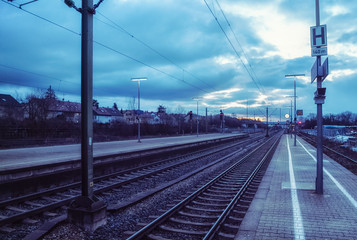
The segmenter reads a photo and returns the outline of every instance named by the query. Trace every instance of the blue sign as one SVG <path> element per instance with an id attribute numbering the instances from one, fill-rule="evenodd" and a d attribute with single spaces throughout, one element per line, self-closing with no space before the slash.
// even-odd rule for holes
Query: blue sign
<path id="1" fill-rule="evenodd" d="M 315 62 L 311 69 L 311 83 L 313 83 L 317 76 L 318 72 L 317 60 L 315 60 Z"/>
<path id="2" fill-rule="evenodd" d="M 321 79 L 322 81 L 327 77 L 329 73 L 328 58 L 326 58 L 322 66 L 323 74 Z"/>
<path id="3" fill-rule="evenodd" d="M 327 46 L 327 30 L 326 25 L 319 25 L 321 26 L 316 26 L 310 27 L 310 32 L 311 48 L 326 46 Z"/>

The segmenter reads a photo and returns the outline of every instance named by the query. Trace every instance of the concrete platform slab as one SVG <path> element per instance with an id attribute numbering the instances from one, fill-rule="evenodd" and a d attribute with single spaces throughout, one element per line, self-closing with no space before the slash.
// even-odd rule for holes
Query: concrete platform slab
<path id="1" fill-rule="evenodd" d="M 298 137 L 297 146 L 293 146 L 293 140 L 285 134 L 282 138 L 255 197 L 242 223 L 235 239 L 243 240 L 250 239 L 356 239 L 357 233 L 357 176 L 352 173 L 334 161 L 324 155 L 324 195 L 315 194 L 316 162 L 316 150 Z"/>
<path id="2" fill-rule="evenodd" d="M 25 167 L 56 163 L 67 161 L 79 160 L 81 155 L 81 144 L 73 144 L 71 145 L 65 145 L 42 147 L 34 147 L 2 150 L 0 150 L 0 171 L 22 168 Z M 243 135 L 239 133 L 235 134 L 222 134 L 219 133 L 215 134 L 203 134 L 198 136 L 194 135 L 179 136 L 173 137 L 151 138 L 142 139 L 140 144 L 135 140 L 131 140 L 107 142 L 93 143 L 93 153 L 94 157 L 106 156 L 107 155 L 131 152 L 177 145 L 210 140 L 214 139 L 234 137 L 234 136 Z"/>

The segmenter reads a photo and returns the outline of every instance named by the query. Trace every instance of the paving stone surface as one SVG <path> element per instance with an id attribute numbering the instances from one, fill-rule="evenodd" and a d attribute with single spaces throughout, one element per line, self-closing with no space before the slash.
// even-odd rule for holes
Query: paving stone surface
<path id="1" fill-rule="evenodd" d="M 235 239 L 353 239 L 357 239 L 357 176 L 326 156 L 324 156 L 324 195 L 315 194 L 316 162 L 316 149 L 298 137 L 296 146 L 294 146 L 294 138 L 284 134 L 280 141 L 279 145 L 269 166 L 257 193 L 242 223 Z M 289 172 L 289 160 L 288 143 L 290 148 L 295 186 L 291 181 L 291 172 Z"/>

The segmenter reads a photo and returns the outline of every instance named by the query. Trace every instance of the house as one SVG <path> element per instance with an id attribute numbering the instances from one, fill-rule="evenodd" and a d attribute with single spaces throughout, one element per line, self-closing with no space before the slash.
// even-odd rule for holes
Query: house
<path id="1" fill-rule="evenodd" d="M 24 118 L 24 113 L 22 105 L 14 98 L 10 95 L 6 94 L 0 94 L 0 118 L 11 118 L 15 119 L 20 120 Z"/>
<path id="2" fill-rule="evenodd" d="M 49 106 L 47 118 L 54 118 L 62 116 L 67 120 L 65 121 L 71 121 L 76 123 L 80 122 L 81 116 L 81 103 L 72 102 L 68 101 L 52 100 Z M 112 108 L 99 107 L 93 106 L 93 121 L 99 123 L 109 123 L 113 121 L 123 121 L 124 119 L 123 114 L 119 110 Z"/>
<path id="3" fill-rule="evenodd" d="M 121 122 L 124 122 L 124 114 L 119 110 L 114 108 L 98 107 L 93 107 L 93 114 L 94 122 L 101 123 Z"/>
<path id="4" fill-rule="evenodd" d="M 126 123 L 131 124 L 137 123 L 136 118 L 136 111 L 134 110 L 128 110 L 124 112 L 124 119 Z"/>
<path id="5" fill-rule="evenodd" d="M 106 111 L 111 115 L 110 122 L 125 122 L 125 120 L 123 112 L 115 108 L 106 108 Z"/>
<path id="6" fill-rule="evenodd" d="M 48 108 L 48 113 L 47 118 L 55 118 L 61 116 L 63 116 L 66 120 L 67 121 L 71 121 L 76 123 L 80 122 L 81 114 L 81 104 L 79 103 L 66 101 L 54 100 L 52 100 Z"/>

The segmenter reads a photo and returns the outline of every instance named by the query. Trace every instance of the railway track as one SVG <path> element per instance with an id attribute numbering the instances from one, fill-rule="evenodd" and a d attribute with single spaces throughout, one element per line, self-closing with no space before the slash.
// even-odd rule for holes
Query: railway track
<path id="1" fill-rule="evenodd" d="M 177 157 L 162 161 L 109 174 L 95 178 L 95 186 L 94 190 L 95 194 L 105 194 L 111 191 L 118 191 L 119 188 L 141 181 L 148 181 L 148 179 L 159 178 L 163 174 L 170 174 L 181 167 L 204 159 L 205 165 L 209 166 L 208 162 L 212 162 L 212 159 L 216 158 L 220 155 L 226 155 L 228 151 L 240 151 L 242 147 L 247 145 L 253 142 L 257 142 L 258 137 L 249 139 L 223 147 L 207 149 L 194 154 L 187 154 L 183 157 Z M 80 195 L 80 182 L 64 185 L 62 186 L 49 189 L 0 202 L 0 226 L 9 226 L 8 229 L 11 229 L 11 223 L 18 222 L 27 219 L 25 222 L 31 221 L 31 217 L 45 213 L 50 213 L 64 207 L 70 202 Z M 122 205 L 110 205 L 110 210 L 117 210 L 118 208 L 131 205 L 134 201 Z M 140 197 L 143 199 L 153 194 L 157 191 L 163 190 L 157 187 L 156 191 L 151 191 L 151 193 Z M 57 214 L 46 214 L 53 218 Z M 195 174 L 194 170 L 191 174 Z M 203 167 L 200 171 L 203 171 Z M 140 199 L 136 199 L 138 202 Z"/>
<path id="2" fill-rule="evenodd" d="M 233 239 L 239 228 L 239 225 L 256 191 L 262 176 L 261 170 L 264 170 L 270 160 L 279 140 L 281 135 L 279 134 L 256 148 L 243 158 L 239 159 L 236 163 L 174 206 L 150 223 L 135 233 L 127 232 L 128 235 L 132 234 L 128 239 L 132 240 L 137 239 L 152 239 L 156 240 L 175 239 Z"/>
<path id="3" fill-rule="evenodd" d="M 357 160 L 352 158 L 352 157 L 346 155 L 331 147 L 324 144 L 323 147 L 323 153 L 330 157 L 332 159 L 339 163 L 352 172 L 357 175 Z M 316 141 L 314 136 L 309 135 L 300 133 L 299 136 L 304 140 L 315 147 L 316 147 Z"/>

